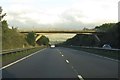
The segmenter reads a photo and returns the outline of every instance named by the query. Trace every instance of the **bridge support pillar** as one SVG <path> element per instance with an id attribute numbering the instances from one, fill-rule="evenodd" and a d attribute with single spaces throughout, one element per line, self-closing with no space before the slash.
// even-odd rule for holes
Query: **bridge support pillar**
<path id="1" fill-rule="evenodd" d="M 99 46 L 101 41 L 99 37 L 97 36 L 99 35 L 93 34 L 94 38 L 95 36 L 96 42 L 96 46 Z"/>
<path id="2" fill-rule="evenodd" d="M 100 42 L 101 41 L 99 37 L 95 34 L 94 35 L 98 42 L 99 41 Z"/>
<path id="3" fill-rule="evenodd" d="M 37 41 L 42 35 L 41 34 L 37 34 L 36 37 L 35 41 Z"/>

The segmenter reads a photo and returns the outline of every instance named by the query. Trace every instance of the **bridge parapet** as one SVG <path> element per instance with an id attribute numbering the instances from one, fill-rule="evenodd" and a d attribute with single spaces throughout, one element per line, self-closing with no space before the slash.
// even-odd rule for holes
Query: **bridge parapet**
<path id="1" fill-rule="evenodd" d="M 37 34 L 44 33 L 61 33 L 74 34 L 100 34 L 105 32 L 98 32 L 94 30 L 80 30 L 82 31 L 78 30 L 80 31 L 33 31 L 34 32 Z M 21 33 L 27 33 L 32 32 L 32 31 L 18 31 Z"/>

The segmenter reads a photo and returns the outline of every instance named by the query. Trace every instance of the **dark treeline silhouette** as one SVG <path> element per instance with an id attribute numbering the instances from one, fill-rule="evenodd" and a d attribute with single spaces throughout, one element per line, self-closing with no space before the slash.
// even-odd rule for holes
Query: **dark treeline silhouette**
<path id="1" fill-rule="evenodd" d="M 49 45 L 49 38 L 43 35 L 35 42 L 39 45 Z"/>
<path id="2" fill-rule="evenodd" d="M 66 41 L 66 42 L 59 44 L 62 45 L 69 45 L 73 46 L 71 45 L 76 46 L 86 46 L 97 47 L 101 47 L 105 44 L 109 44 L 112 48 L 120 48 L 120 41 L 119 43 L 120 39 L 120 22 L 116 23 L 108 23 L 98 26 L 97 26 L 92 30 L 97 30 L 95 31 L 100 32 L 101 31 L 106 33 L 102 34 L 98 34 L 97 36 L 99 37 L 100 41 L 97 40 L 94 35 L 89 35 L 85 34 L 87 35 L 81 34 L 76 34 L 74 37 L 67 40 Z"/>

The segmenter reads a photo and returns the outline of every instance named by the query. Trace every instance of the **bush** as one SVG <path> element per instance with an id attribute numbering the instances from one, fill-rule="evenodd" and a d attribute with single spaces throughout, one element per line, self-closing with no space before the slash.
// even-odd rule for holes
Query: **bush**
<path id="1" fill-rule="evenodd" d="M 34 32 L 30 32 L 27 34 L 26 41 L 27 41 L 29 45 L 35 46 L 35 38 L 36 40 L 35 33 Z"/>
<path id="2" fill-rule="evenodd" d="M 39 45 L 49 45 L 49 38 L 47 38 L 47 37 L 42 35 L 37 41 L 36 43 Z"/>

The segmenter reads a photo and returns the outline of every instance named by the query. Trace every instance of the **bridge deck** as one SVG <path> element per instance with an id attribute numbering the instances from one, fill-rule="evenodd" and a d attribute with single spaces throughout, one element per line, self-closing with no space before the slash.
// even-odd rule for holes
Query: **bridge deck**
<path id="1" fill-rule="evenodd" d="M 32 32 L 39 33 L 69 33 L 82 34 L 99 34 L 100 32 L 100 34 L 105 32 L 101 32 L 91 31 L 34 31 Z M 33 31 L 20 31 L 20 33 L 28 33 Z"/>

